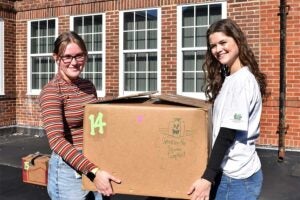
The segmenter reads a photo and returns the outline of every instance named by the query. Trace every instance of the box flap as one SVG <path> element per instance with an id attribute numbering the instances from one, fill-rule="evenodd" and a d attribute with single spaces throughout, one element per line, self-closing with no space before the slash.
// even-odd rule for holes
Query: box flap
<path id="1" fill-rule="evenodd" d="M 211 106 L 211 104 L 203 100 L 201 100 L 189 97 L 179 95 L 165 94 L 167 95 L 163 94 L 165 95 L 160 95 L 156 97 L 159 98 L 161 100 L 173 103 L 175 103 L 183 105 L 195 107 L 199 108 L 203 108 L 205 110 L 209 110 Z"/>
<path id="2" fill-rule="evenodd" d="M 128 95 L 119 97 L 115 97 L 103 100 L 98 101 L 96 104 L 105 103 L 137 103 L 141 103 L 150 99 L 154 97 L 152 96 L 159 91 L 151 91 L 149 92 L 143 92 L 131 95 Z"/>

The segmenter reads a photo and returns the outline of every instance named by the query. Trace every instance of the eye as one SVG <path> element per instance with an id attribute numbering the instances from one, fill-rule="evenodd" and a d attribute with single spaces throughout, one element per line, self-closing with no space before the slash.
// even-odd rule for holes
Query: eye
<path id="1" fill-rule="evenodd" d="M 220 41 L 219 44 L 224 45 L 228 42 L 225 41 Z"/>
<path id="2" fill-rule="evenodd" d="M 208 48 L 213 49 L 217 46 L 214 44 L 210 44 L 210 47 Z"/>

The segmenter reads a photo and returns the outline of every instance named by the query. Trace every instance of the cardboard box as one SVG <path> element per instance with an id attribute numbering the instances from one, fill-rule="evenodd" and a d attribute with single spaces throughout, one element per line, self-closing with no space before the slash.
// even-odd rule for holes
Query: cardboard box
<path id="1" fill-rule="evenodd" d="M 22 176 L 23 182 L 39 185 L 45 186 L 47 185 L 48 173 L 48 163 L 50 156 L 51 155 L 46 155 L 35 153 L 37 154 L 31 154 L 22 158 Z"/>
<path id="2" fill-rule="evenodd" d="M 210 105 L 202 101 L 178 96 L 163 95 L 155 97 L 123 98 L 101 103 L 86 105 L 84 119 L 84 138 L 83 151 L 85 156 L 102 169 L 111 173 L 122 180 L 121 184 L 113 184 L 114 192 L 116 193 L 123 194 L 188 199 L 187 192 L 194 181 L 201 176 L 206 167 L 208 156 L 210 139 L 208 126 Z M 83 178 L 83 188 L 90 190 L 95 190 L 94 184 L 89 181 L 84 175 Z"/>

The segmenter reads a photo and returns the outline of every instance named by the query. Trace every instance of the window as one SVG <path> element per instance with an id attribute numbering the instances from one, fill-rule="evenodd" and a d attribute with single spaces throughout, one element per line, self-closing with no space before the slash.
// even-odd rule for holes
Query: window
<path id="1" fill-rule="evenodd" d="M 120 96 L 138 92 L 155 91 L 160 91 L 160 45 L 160 10 L 156 9 L 151 9 L 147 10 L 141 10 L 125 12 L 120 12 L 120 86 Z"/>
<path id="2" fill-rule="evenodd" d="M 4 22 L 0 17 L 0 95 L 4 95 Z"/>
<path id="3" fill-rule="evenodd" d="M 54 42 L 56 38 L 57 32 L 56 27 L 57 27 L 55 19 L 47 19 L 43 20 L 32 21 L 28 22 L 28 67 L 28 94 L 34 95 L 38 95 L 42 88 L 47 83 L 54 77 L 55 73 L 55 63 L 52 57 L 52 53 L 54 48 Z"/>
<path id="4" fill-rule="evenodd" d="M 84 40 L 86 44 L 88 51 L 88 61 L 81 75 L 84 78 L 91 80 L 94 84 L 97 90 L 98 96 L 105 96 L 105 54 L 104 56 L 105 48 L 105 41 L 104 36 L 105 30 L 104 23 L 105 19 L 103 18 L 106 16 L 97 14 L 98 15 L 79 16 L 75 16 L 71 18 L 71 28 L 81 36 Z"/>
<path id="5" fill-rule="evenodd" d="M 217 3 L 205 4 L 198 5 L 194 5 L 182 6 L 178 7 L 178 54 L 177 85 L 177 93 L 183 95 L 198 98 L 204 99 L 205 97 L 204 93 L 202 90 L 204 83 L 204 73 L 202 69 L 202 65 L 204 61 L 207 48 L 206 45 L 206 32 L 210 24 L 211 24 L 215 21 L 226 17 L 226 2 L 221 2 Z"/>

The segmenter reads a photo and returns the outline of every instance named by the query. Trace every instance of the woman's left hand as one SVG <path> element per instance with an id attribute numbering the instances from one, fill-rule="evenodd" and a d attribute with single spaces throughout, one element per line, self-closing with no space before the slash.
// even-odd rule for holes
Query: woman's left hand
<path id="1" fill-rule="evenodd" d="M 196 180 L 191 187 L 188 193 L 188 195 L 191 195 L 192 193 L 191 200 L 209 200 L 209 197 L 212 183 L 205 179 L 199 178 L 201 179 Z"/>

